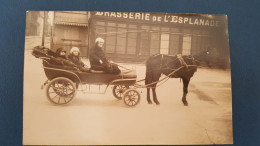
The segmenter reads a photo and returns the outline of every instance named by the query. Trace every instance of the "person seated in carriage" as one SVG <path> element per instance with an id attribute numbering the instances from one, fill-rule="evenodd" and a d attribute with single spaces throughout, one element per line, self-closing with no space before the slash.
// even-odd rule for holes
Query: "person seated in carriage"
<path id="1" fill-rule="evenodd" d="M 68 59 L 78 67 L 79 69 L 80 70 L 84 72 L 89 72 L 89 69 L 87 65 L 86 66 L 82 60 L 81 60 L 80 56 L 80 52 L 78 47 L 72 47 L 70 51 L 70 54 L 68 55 Z"/>
<path id="2" fill-rule="evenodd" d="M 90 54 L 89 58 L 91 67 L 92 70 L 99 71 L 103 71 L 110 74 L 119 74 L 121 72 L 117 65 L 113 63 L 109 62 L 105 55 L 105 54 L 102 49 L 104 43 L 104 39 L 103 39 L 99 37 L 95 39 L 95 46 L 90 50 Z"/>
<path id="3" fill-rule="evenodd" d="M 51 57 L 53 61 L 51 62 L 54 64 L 63 66 L 76 67 L 77 67 L 75 64 L 68 60 L 68 58 L 66 56 L 66 50 L 62 49 L 64 48 L 59 48 L 55 51 L 57 52 L 52 56 Z"/>

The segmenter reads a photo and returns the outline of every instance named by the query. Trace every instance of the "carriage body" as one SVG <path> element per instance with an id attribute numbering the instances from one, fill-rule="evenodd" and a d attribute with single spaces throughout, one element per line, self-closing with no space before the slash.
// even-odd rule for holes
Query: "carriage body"
<path id="1" fill-rule="evenodd" d="M 54 62 L 58 62 L 55 58 L 54 53 L 47 48 L 41 47 L 35 47 L 32 53 L 36 58 L 42 59 L 43 68 L 46 76 L 48 80 L 44 83 L 42 87 L 47 85 L 46 89 L 46 93 L 47 97 L 52 103 L 59 104 L 67 104 L 73 99 L 75 95 L 79 85 L 88 85 L 90 88 L 90 85 L 106 85 L 105 91 L 98 93 L 105 93 L 109 85 L 113 85 L 113 95 L 118 99 L 123 99 L 126 105 L 130 106 L 134 106 L 138 104 L 140 100 L 140 93 L 135 89 L 129 89 L 130 86 L 134 86 L 136 82 L 137 76 L 135 70 L 122 70 L 120 74 L 108 74 L 104 72 L 96 71 L 92 71 L 90 70 L 87 72 L 80 71 L 77 67 L 71 66 L 58 65 Z M 89 93 L 82 90 L 85 93 Z M 132 97 L 135 96 L 136 98 Z"/>
<path id="2" fill-rule="evenodd" d="M 75 83 L 78 84 L 91 84 L 110 85 L 126 85 L 130 86 L 135 84 L 137 76 L 135 70 L 123 71 L 119 74 L 115 75 L 113 74 L 109 74 L 102 72 L 90 72 L 92 71 L 87 72 L 83 72 L 74 67 L 69 67 L 54 65 L 45 60 L 43 62 L 43 66 L 46 77 L 51 81 L 55 78 L 60 77 L 64 77 L 69 79 Z"/>

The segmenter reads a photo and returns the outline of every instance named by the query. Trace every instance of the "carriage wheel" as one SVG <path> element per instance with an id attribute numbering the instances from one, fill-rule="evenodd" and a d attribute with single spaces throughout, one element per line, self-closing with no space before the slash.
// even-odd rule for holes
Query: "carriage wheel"
<path id="1" fill-rule="evenodd" d="M 129 89 L 129 86 L 123 85 L 115 85 L 113 88 L 113 93 L 114 97 L 118 98 L 117 99 L 121 100 L 124 92 L 128 89 Z"/>
<path id="2" fill-rule="evenodd" d="M 47 98 L 53 103 L 63 105 L 61 104 L 66 104 L 70 102 L 74 97 L 76 93 L 76 87 L 75 85 L 70 79 L 62 77 L 59 77 L 54 79 L 47 85 L 46 92 Z"/>
<path id="3" fill-rule="evenodd" d="M 132 107 L 136 106 L 139 102 L 140 101 L 140 97 L 141 97 L 139 92 L 137 90 L 133 89 L 129 89 L 125 91 L 123 95 L 123 100 L 126 105 Z"/>

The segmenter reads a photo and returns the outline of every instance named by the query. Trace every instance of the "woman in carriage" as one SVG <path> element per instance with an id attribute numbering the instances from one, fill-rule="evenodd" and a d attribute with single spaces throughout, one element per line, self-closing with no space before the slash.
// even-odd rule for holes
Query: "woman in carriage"
<path id="1" fill-rule="evenodd" d="M 113 63 L 110 63 L 106 57 L 105 54 L 102 49 L 104 43 L 104 39 L 100 38 L 96 38 L 95 43 L 94 49 L 93 47 L 90 51 L 89 61 L 90 59 L 91 69 L 94 70 L 99 71 L 103 71 L 110 74 L 119 74 L 121 72 L 117 65 Z"/>

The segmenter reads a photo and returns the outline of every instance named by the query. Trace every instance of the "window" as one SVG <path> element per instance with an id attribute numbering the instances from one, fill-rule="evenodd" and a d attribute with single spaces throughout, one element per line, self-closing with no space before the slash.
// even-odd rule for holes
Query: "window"
<path id="1" fill-rule="evenodd" d="M 159 34 L 160 27 L 152 27 L 151 40 L 151 46 L 150 55 L 159 54 L 160 52 L 159 53 L 160 45 L 160 32 Z"/>
<path id="2" fill-rule="evenodd" d="M 141 28 L 141 39 L 140 46 L 141 44 L 140 49 L 139 55 L 149 55 L 150 49 L 149 39 L 149 35 L 148 30 L 149 32 L 149 26 L 144 26 L 144 24 Z"/>
<path id="3" fill-rule="evenodd" d="M 194 30 L 193 33 L 191 43 L 192 43 L 191 48 L 191 54 L 194 55 L 198 55 L 202 53 L 207 47 L 212 46 L 212 40 L 216 40 L 214 39 L 213 39 L 209 36 L 207 31 L 201 30 Z"/>
<path id="4" fill-rule="evenodd" d="M 125 54 L 126 42 L 126 28 L 118 28 L 117 34 L 118 32 L 117 36 L 117 40 L 116 53 L 121 54 Z"/>
<path id="5" fill-rule="evenodd" d="M 174 55 L 179 54 L 179 50 L 178 52 L 180 45 L 180 35 L 172 34 L 170 36 L 170 44 L 169 53 L 170 55 Z"/>
<path id="6" fill-rule="evenodd" d="M 183 42 L 182 55 L 190 55 L 191 53 L 191 36 L 184 36 L 183 38 Z"/>
<path id="7" fill-rule="evenodd" d="M 136 46 L 137 48 L 136 44 L 137 46 L 136 40 L 137 42 L 137 25 L 135 25 L 129 24 L 128 28 L 127 39 L 127 54 L 136 54 Z"/>
<path id="8" fill-rule="evenodd" d="M 161 38 L 160 49 L 160 54 L 168 54 L 169 52 L 169 34 L 161 34 Z"/>
<path id="9" fill-rule="evenodd" d="M 138 34 L 137 25 L 133 24 L 120 23 L 108 22 L 96 21 L 95 30 L 96 35 L 104 38 L 105 40 L 104 49 L 106 53 L 126 54 L 136 54 L 137 50 L 137 38 Z"/>
<path id="10" fill-rule="evenodd" d="M 114 27 L 107 27 L 107 32 L 106 36 L 105 49 L 106 47 L 105 51 L 108 53 L 115 53 L 116 41 L 116 35 L 114 34 L 110 34 L 108 33 L 115 32 L 116 32 L 116 28 Z"/>
<path id="11" fill-rule="evenodd" d="M 183 42 L 180 42 L 181 37 L 182 39 L 182 34 L 180 34 L 180 30 L 177 28 L 171 28 L 170 37 L 170 43 L 169 54 L 171 55 L 175 55 L 181 53 L 178 51 L 182 48 L 180 48 L 181 46 L 179 45 Z"/>
<path id="12" fill-rule="evenodd" d="M 116 53 L 119 54 L 125 54 L 126 46 L 126 32 L 127 34 L 126 24 L 119 23 L 118 25 L 117 32 L 117 36 L 116 34 L 117 38 Z"/>

